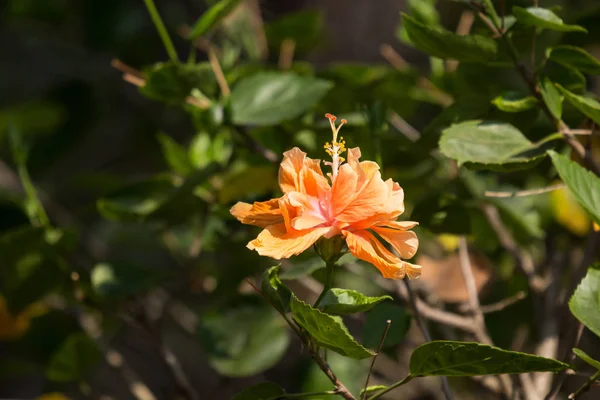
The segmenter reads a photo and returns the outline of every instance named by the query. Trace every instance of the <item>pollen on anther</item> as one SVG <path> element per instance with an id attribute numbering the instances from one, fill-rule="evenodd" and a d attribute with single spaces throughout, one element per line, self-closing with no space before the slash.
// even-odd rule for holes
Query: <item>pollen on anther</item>
<path id="1" fill-rule="evenodd" d="M 341 124 L 343 124 L 347 123 L 347 120 L 346 119 L 342 119 L 341 122 Z"/>
<path id="2" fill-rule="evenodd" d="M 329 113 L 325 114 L 325 117 L 329 119 L 329 120 L 334 122 L 338 119 L 337 118 L 336 116 Z"/>

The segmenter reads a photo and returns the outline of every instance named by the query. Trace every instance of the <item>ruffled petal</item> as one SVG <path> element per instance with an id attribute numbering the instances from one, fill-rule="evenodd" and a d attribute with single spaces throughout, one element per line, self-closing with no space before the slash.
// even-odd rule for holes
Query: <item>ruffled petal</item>
<path id="1" fill-rule="evenodd" d="M 324 227 L 300 231 L 287 232 L 284 224 L 278 225 L 272 225 L 266 228 L 259 234 L 257 238 L 248 243 L 247 247 L 252 250 L 256 250 L 260 255 L 270 257 L 276 259 L 288 258 L 294 255 L 298 255 L 307 249 L 313 244 L 331 228 Z"/>
<path id="2" fill-rule="evenodd" d="M 283 217 L 279 206 L 278 199 L 272 199 L 265 202 L 254 202 L 254 204 L 239 202 L 231 208 L 230 213 L 240 221 L 245 224 L 253 225 L 265 228 L 270 225 L 283 223 Z"/>
<path id="3" fill-rule="evenodd" d="M 383 206 L 388 198 L 388 188 L 386 184 L 381 178 L 379 171 L 374 171 L 372 177 L 367 180 L 355 190 L 353 198 L 347 206 L 338 214 L 334 216 L 338 221 L 351 223 L 364 220 L 383 211 Z M 339 194 L 333 193 L 333 197 Z"/>
<path id="4" fill-rule="evenodd" d="M 320 206 L 319 199 L 299 192 L 289 192 L 279 199 L 279 208 L 281 209 L 285 226 L 288 231 L 309 229 L 325 223 L 327 220 L 322 211 Z"/>
<path id="5" fill-rule="evenodd" d="M 324 186 L 329 186 L 327 180 L 322 173 L 320 165 L 320 160 L 314 160 L 306 157 L 306 153 L 302 152 L 299 148 L 296 147 L 284 153 L 284 158 L 280 165 L 279 174 L 279 182 L 281 190 L 285 193 L 296 191 L 317 196 L 317 188 Z"/>
<path id="6" fill-rule="evenodd" d="M 372 233 L 365 230 L 355 231 L 350 231 L 344 230 L 342 232 L 346 238 L 346 242 L 351 253 L 356 257 L 372 264 L 379 269 L 382 274 L 385 278 L 396 279 L 401 279 L 408 275 L 410 279 L 414 279 L 420 275 L 419 267 L 402 261 L 383 246 Z"/>
<path id="7" fill-rule="evenodd" d="M 417 235 L 412 231 L 404 229 L 405 226 L 413 226 L 418 223 L 401 223 L 389 221 L 390 222 L 383 222 L 371 227 L 372 230 L 393 246 L 402 259 L 409 259 L 413 257 L 418 249 L 419 241 Z"/>

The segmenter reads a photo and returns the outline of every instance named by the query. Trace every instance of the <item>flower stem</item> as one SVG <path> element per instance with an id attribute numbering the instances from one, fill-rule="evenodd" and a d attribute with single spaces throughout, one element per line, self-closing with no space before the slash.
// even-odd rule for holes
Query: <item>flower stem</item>
<path id="1" fill-rule="evenodd" d="M 313 306 L 314 309 L 318 306 L 325 296 L 327 292 L 332 287 L 333 283 L 333 279 L 335 264 L 335 262 L 327 262 L 326 265 L 326 280 L 322 291 Z"/>
<path id="2" fill-rule="evenodd" d="M 152 20 L 156 28 L 171 61 L 175 62 L 179 61 L 177 53 L 169 35 L 157 9 L 155 5 L 153 0 L 144 0 L 145 3 Z"/>
<path id="3" fill-rule="evenodd" d="M 409 382 L 414 378 L 409 374 L 407 377 L 400 381 L 395 383 L 392 385 L 381 391 L 376 393 L 372 396 L 367 399 L 369 400 L 374 400 L 379 398 L 385 394 L 395 389 L 400 386 L 405 384 Z"/>
<path id="4" fill-rule="evenodd" d="M 588 391 L 595 382 L 599 379 L 600 379 L 600 370 L 598 370 L 593 376 L 588 379 L 588 381 L 575 392 L 569 395 L 568 398 L 569 400 L 578 398 L 579 396 Z"/>

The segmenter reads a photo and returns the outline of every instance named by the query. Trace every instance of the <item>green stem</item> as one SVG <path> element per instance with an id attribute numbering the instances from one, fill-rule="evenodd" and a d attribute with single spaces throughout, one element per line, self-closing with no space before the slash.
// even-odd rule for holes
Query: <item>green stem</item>
<path id="1" fill-rule="evenodd" d="M 320 303 L 323 299 L 326 294 L 327 291 L 332 288 L 333 283 L 333 279 L 335 264 L 335 262 L 327 262 L 326 265 L 326 280 L 322 291 L 313 306 L 313 308 L 316 308 Z"/>
<path id="2" fill-rule="evenodd" d="M 588 381 L 575 392 L 568 397 L 570 399 L 575 399 L 577 398 L 584 393 L 588 391 L 595 382 L 600 379 L 600 370 L 598 370 L 593 376 L 588 379 Z"/>
<path id="3" fill-rule="evenodd" d="M 29 203 L 31 205 L 40 225 L 44 227 L 49 227 L 50 223 L 49 219 L 42 204 L 37 195 L 36 189 L 33 184 L 27 168 L 25 164 L 19 164 L 17 169 L 18 173 Z"/>
<path id="4" fill-rule="evenodd" d="M 155 5 L 153 0 L 144 0 L 145 3 L 152 20 L 157 30 L 170 59 L 174 62 L 178 62 L 179 61 L 177 53 L 169 35 Z"/>
<path id="5" fill-rule="evenodd" d="M 403 385 L 409 382 L 414 378 L 409 374 L 407 377 L 400 381 L 395 383 L 387 388 L 382 390 L 383 391 L 378 392 L 372 396 L 367 399 L 369 400 L 374 400 L 379 398 L 385 394 L 397 388 L 398 387 Z"/>

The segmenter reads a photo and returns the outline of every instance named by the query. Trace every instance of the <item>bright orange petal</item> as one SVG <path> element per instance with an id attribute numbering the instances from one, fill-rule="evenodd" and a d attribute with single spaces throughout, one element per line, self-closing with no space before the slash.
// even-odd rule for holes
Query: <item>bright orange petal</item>
<path id="1" fill-rule="evenodd" d="M 311 194 L 317 196 L 316 188 L 324 185 L 328 187 L 328 183 L 321 170 L 320 164 L 320 160 L 314 160 L 306 157 L 306 153 L 302 152 L 299 148 L 296 147 L 284 153 L 284 158 L 280 165 L 279 174 L 279 182 L 281 189 L 284 193 L 295 191 Z"/>
<path id="2" fill-rule="evenodd" d="M 372 264 L 379 269 L 382 274 L 385 278 L 396 279 L 402 279 L 409 271 L 408 275 L 411 279 L 418 276 L 416 266 L 402 261 L 383 246 L 372 233 L 365 230 L 355 231 L 352 232 L 344 230 L 343 233 L 346 238 L 346 242 L 351 253 L 356 257 Z"/>
<path id="3" fill-rule="evenodd" d="M 247 247 L 252 250 L 256 250 L 260 255 L 270 257 L 276 259 L 288 258 L 294 255 L 298 255 L 307 249 L 313 244 L 331 228 L 324 227 L 300 231 L 287 232 L 284 224 L 270 226 L 263 230 L 256 239 L 248 243 Z"/>
<path id="4" fill-rule="evenodd" d="M 255 202 L 252 205 L 247 203 L 239 202 L 231 208 L 230 213 L 242 223 L 261 227 L 265 227 L 271 225 L 283 223 L 283 217 L 278 204 L 278 199 L 273 199 L 265 202 Z"/>
<path id="5" fill-rule="evenodd" d="M 339 221 L 351 223 L 364 220 L 383 211 L 383 206 L 389 196 L 388 186 L 381 178 L 379 171 L 374 171 L 372 178 L 368 179 L 365 183 L 354 192 L 354 197 L 350 203 L 338 214 L 334 217 Z M 333 192 L 332 197 L 336 197 L 339 193 Z"/>
<path id="6" fill-rule="evenodd" d="M 416 234 L 413 232 L 402 228 L 405 226 L 410 226 L 410 224 L 393 222 L 389 220 L 389 222 L 380 223 L 371 227 L 372 230 L 393 246 L 402 259 L 409 259 L 413 257 L 418 249 L 419 241 Z M 414 227 L 417 223 L 412 223 Z"/>
<path id="7" fill-rule="evenodd" d="M 337 176 L 333 184 L 331 198 L 331 209 L 334 216 L 342 213 L 355 198 L 357 194 L 358 174 L 349 164 L 344 164 L 339 168 Z"/>

